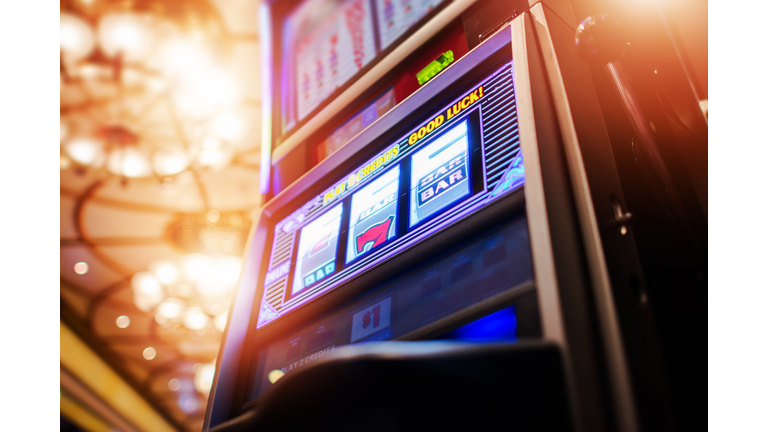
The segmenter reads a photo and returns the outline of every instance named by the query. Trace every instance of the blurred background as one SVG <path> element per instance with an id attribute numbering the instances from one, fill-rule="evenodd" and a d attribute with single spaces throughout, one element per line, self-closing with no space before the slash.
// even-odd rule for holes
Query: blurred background
<path id="1" fill-rule="evenodd" d="M 259 206 L 260 120 L 257 0 L 135 0 L 131 1 L 61 0 L 60 5 L 60 187 L 61 431 L 200 431 L 233 286 L 238 277 L 253 210 Z"/>

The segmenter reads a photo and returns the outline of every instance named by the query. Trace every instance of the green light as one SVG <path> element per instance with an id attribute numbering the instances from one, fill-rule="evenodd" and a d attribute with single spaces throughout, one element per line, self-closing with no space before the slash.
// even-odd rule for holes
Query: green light
<path id="1" fill-rule="evenodd" d="M 450 50 L 443 54 L 420 71 L 416 75 L 419 85 L 423 85 L 425 83 L 454 61 L 454 57 L 453 52 Z"/>

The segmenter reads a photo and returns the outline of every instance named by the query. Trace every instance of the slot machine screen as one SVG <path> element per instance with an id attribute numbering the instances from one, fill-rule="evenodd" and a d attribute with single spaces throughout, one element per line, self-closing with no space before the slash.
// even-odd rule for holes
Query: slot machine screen
<path id="1" fill-rule="evenodd" d="M 448 131 L 412 156 L 411 185 L 411 211 L 408 225 L 412 227 L 434 215 L 451 204 L 465 197 L 470 193 L 468 160 L 469 152 L 468 126 L 466 120 L 458 123 Z"/>
<path id="2" fill-rule="evenodd" d="M 339 89 L 349 83 L 384 53 L 428 14 L 447 0 L 306 0 L 293 9 L 283 21 L 279 51 L 282 60 L 280 64 L 282 133 L 287 133 L 310 116 Z"/>
<path id="3" fill-rule="evenodd" d="M 341 286 L 350 280 L 477 211 L 503 194 L 518 188 L 524 183 L 524 168 L 517 129 L 512 63 L 508 61 L 489 75 L 432 109 L 426 119 L 403 130 L 393 139 L 381 142 L 379 151 L 350 170 L 338 173 L 323 192 L 299 205 L 274 225 L 256 326 L 262 328 L 294 310 Z"/>

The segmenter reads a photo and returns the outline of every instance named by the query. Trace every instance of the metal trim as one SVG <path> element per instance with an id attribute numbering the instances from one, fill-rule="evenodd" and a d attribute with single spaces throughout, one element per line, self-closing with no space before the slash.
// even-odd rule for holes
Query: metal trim
<path id="1" fill-rule="evenodd" d="M 561 313 L 561 304 L 554 263 L 544 191 L 538 148 L 533 106 L 533 97 L 530 81 L 524 24 L 524 13 L 511 22 L 511 33 L 515 92 L 518 109 L 518 125 L 520 136 L 520 145 L 522 150 L 526 176 L 525 196 L 535 278 L 539 294 L 540 312 L 544 337 L 557 342 L 565 348 L 566 344 Z"/>
<path id="2" fill-rule="evenodd" d="M 634 432 L 638 430 L 638 426 L 628 369 L 607 267 L 581 151 L 563 79 L 544 12 L 543 4 L 539 3 L 533 6 L 530 11 L 534 22 L 534 29 L 538 37 L 556 112 L 571 180 L 591 279 L 593 287 L 603 343 L 605 347 L 614 405 L 620 430 Z"/>
<path id="3" fill-rule="evenodd" d="M 246 254 L 243 260 L 243 271 L 237 284 L 237 289 L 233 294 L 233 300 L 217 358 L 214 377 L 204 418 L 203 431 L 208 431 L 213 420 L 214 426 L 228 419 L 234 401 L 240 364 L 243 356 L 243 349 L 247 344 L 246 339 L 255 302 L 254 300 L 258 287 L 259 274 L 268 235 L 266 218 L 259 212 L 256 216 L 251 229 L 246 247 Z M 254 262 L 257 265 L 247 265 Z"/>

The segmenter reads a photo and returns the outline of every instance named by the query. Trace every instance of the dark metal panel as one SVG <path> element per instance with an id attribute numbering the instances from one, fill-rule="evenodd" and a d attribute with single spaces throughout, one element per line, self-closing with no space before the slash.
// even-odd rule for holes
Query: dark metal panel
<path id="1" fill-rule="evenodd" d="M 532 8 L 533 22 L 541 46 L 547 74 L 552 91 L 572 185 L 589 268 L 596 310 L 611 383 L 612 399 L 615 404 L 617 427 L 623 430 L 635 430 L 640 427 L 650 430 L 667 430 L 673 428 L 655 324 L 649 305 L 632 230 L 615 219 L 626 208 L 614 159 L 590 71 L 575 51 L 574 38 L 575 30 L 542 5 Z"/>

